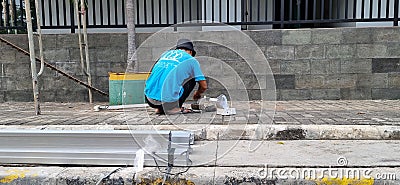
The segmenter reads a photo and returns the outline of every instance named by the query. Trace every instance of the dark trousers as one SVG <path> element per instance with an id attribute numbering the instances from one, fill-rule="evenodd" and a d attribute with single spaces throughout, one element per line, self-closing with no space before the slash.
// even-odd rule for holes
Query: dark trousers
<path id="1" fill-rule="evenodd" d="M 148 105 L 153 108 L 156 108 L 160 110 L 160 112 L 164 112 L 164 110 L 170 110 L 176 108 L 180 108 L 193 90 L 196 84 L 196 82 L 194 78 L 192 78 L 184 83 L 183 88 L 183 93 L 179 100 L 175 102 L 164 102 L 160 105 L 155 105 L 150 102 L 146 96 L 145 99 L 145 100 Z"/>

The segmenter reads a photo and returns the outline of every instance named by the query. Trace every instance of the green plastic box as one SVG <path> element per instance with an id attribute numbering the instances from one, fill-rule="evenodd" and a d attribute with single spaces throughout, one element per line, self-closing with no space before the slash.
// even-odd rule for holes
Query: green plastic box
<path id="1" fill-rule="evenodd" d="M 145 103 L 144 92 L 145 81 L 146 81 L 150 73 L 109 73 L 109 105 L 121 105 L 136 104 L 140 104 Z"/>

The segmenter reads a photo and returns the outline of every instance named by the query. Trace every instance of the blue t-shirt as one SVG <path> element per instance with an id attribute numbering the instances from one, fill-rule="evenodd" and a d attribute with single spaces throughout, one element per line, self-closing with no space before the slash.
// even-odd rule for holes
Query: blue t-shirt
<path id="1" fill-rule="evenodd" d="M 185 80 L 193 78 L 197 81 L 206 80 L 202 72 L 198 61 L 193 57 L 183 50 L 170 50 L 164 53 L 163 53 L 158 61 L 154 66 L 150 75 L 146 82 L 146 86 L 144 92 L 146 96 L 152 99 L 164 102 L 173 102 L 178 101 L 183 92 L 183 87 Z"/>

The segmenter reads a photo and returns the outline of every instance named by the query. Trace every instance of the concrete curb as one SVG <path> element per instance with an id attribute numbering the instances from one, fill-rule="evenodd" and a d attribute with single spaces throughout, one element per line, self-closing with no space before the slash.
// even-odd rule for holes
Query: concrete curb
<path id="1" fill-rule="evenodd" d="M 130 126 L 126 125 L 56 125 L 34 126 L 19 126 L 15 125 L 5 126 L 0 126 L 0 129 L 34 129 L 49 130 L 54 129 L 69 130 L 90 129 L 99 130 L 125 130 L 129 129 L 136 130 L 189 130 L 194 132 L 196 140 L 216 140 L 218 136 L 220 140 L 302 140 L 300 139 L 307 140 L 400 140 L 400 126 L 374 125 L 262 125 L 252 124 L 242 125 L 238 124 L 226 125 L 201 125 L 197 124 L 195 125 L 134 125 Z"/>
<path id="2" fill-rule="evenodd" d="M 345 176 L 327 174 L 323 176 L 319 174 L 312 178 L 301 176 L 301 173 L 307 173 L 313 170 L 318 173 L 329 168 L 312 168 L 290 167 L 281 167 L 268 169 L 260 167 L 244 167 L 240 168 L 222 167 L 193 167 L 187 172 L 172 178 L 168 181 L 172 184 L 252 184 L 303 184 L 308 185 L 321 184 L 347 184 L 351 182 L 360 184 L 400 184 L 400 179 L 394 174 L 400 174 L 400 168 L 364 168 L 355 170 L 354 168 L 330 168 L 328 169 L 340 171 L 353 170 L 358 171 L 369 170 L 368 175 L 353 176 L 349 178 Z M 164 175 L 153 167 L 146 167 L 143 171 L 136 173 L 133 167 L 124 168 L 114 167 L 69 167 L 65 168 L 61 167 L 2 167 L 0 171 L 0 184 L 18 185 L 23 184 L 35 184 L 50 185 L 54 184 L 61 185 L 123 184 L 134 184 L 162 182 Z M 174 168 L 173 170 L 178 172 L 185 169 Z M 120 169 L 114 173 L 112 173 L 115 169 Z"/>

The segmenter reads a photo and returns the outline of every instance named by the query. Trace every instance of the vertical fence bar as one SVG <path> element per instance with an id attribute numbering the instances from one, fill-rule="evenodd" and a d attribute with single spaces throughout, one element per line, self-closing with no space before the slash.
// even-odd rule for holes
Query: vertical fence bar
<path id="1" fill-rule="evenodd" d="M 229 24 L 230 20 L 230 15 L 229 17 L 230 10 L 229 12 L 230 8 L 230 5 L 229 7 L 230 1 L 231 0 L 226 0 L 227 4 L 226 8 L 227 6 L 227 16 L 226 14 L 227 18 L 227 21 Z"/>
<path id="2" fill-rule="evenodd" d="M 257 21 L 260 22 L 260 0 L 258 0 L 257 5 L 258 3 L 257 8 L 258 6 L 257 11 Z"/>
<path id="3" fill-rule="evenodd" d="M 16 5 L 16 1 L 14 0 L 15 1 L 11 1 L 13 2 L 12 6 L 14 11 L 13 12 L 14 21 L 13 19 L 14 22 L 14 26 L 17 26 L 17 12 Z"/>
<path id="4" fill-rule="evenodd" d="M 212 14 L 211 19 L 213 23 L 214 21 L 214 15 L 215 11 L 214 13 L 215 10 L 214 8 L 215 6 L 214 2 L 215 4 L 214 0 L 211 0 Z"/>
<path id="5" fill-rule="evenodd" d="M 24 12 L 25 12 L 22 5 L 23 4 L 23 0 L 18 1 L 21 3 L 19 5 L 20 15 L 21 13 L 20 17 L 20 21 L 21 25 L 19 26 L 24 26 Z M 43 12 L 44 12 L 43 8 L 42 11 Z M 44 13 L 41 14 L 44 15 Z M 43 23 L 44 25 L 44 20 Z M 43 15 L 42 17 L 44 17 Z"/>
<path id="6" fill-rule="evenodd" d="M 192 0 L 189 0 L 189 21 L 192 21 Z"/>
<path id="7" fill-rule="evenodd" d="M 87 27 L 89 24 L 89 19 L 88 10 L 89 12 L 88 7 L 85 7 L 85 16 L 86 22 L 85 23 Z M 88 61 L 90 60 L 88 59 L 87 59 Z M 109 24 L 110 26 L 110 21 Z"/>
<path id="8" fill-rule="evenodd" d="M 357 11 L 357 0 L 354 0 L 353 5 L 353 19 L 354 19 L 358 18 L 356 17 L 357 13 L 356 15 Z"/>
<path id="9" fill-rule="evenodd" d="M 237 15 L 237 3 L 238 5 L 237 0 L 234 1 L 235 5 L 235 22 L 238 22 Z"/>
<path id="10" fill-rule="evenodd" d="M 340 9 L 341 11 L 340 1 L 338 0 L 337 3 L 337 19 L 340 19 Z"/>
<path id="11" fill-rule="evenodd" d="M 96 25 L 97 25 L 96 22 L 96 0 L 92 0 L 93 10 L 93 24 Z"/>
<path id="12" fill-rule="evenodd" d="M 378 0 L 378 18 L 381 18 L 381 0 Z"/>
<path id="13" fill-rule="evenodd" d="M 186 21 L 184 19 L 185 10 L 184 12 L 185 9 L 184 2 L 184 0 L 181 0 L 182 4 L 181 5 L 181 9 L 182 17 L 181 22 L 182 22 Z"/>
<path id="14" fill-rule="evenodd" d="M 253 10 L 252 12 L 253 1 L 251 0 L 249 0 L 249 17 L 248 21 L 250 21 L 250 23 L 253 19 Z M 247 12 L 247 9 L 246 10 Z"/>
<path id="15" fill-rule="evenodd" d="M 222 0 L 219 0 L 219 22 L 222 22 Z"/>
<path id="16" fill-rule="evenodd" d="M 395 0 L 394 3 L 394 21 L 393 26 L 398 26 L 399 16 L 399 0 Z"/>
<path id="17" fill-rule="evenodd" d="M 268 0 L 265 0 L 265 21 L 268 21 Z"/>
<path id="18" fill-rule="evenodd" d="M 136 14 L 137 12 L 136 17 L 136 21 L 135 19 L 136 23 L 136 24 L 140 24 L 140 5 L 139 1 L 141 0 L 136 0 L 136 5 L 137 3 L 136 10 Z"/>
<path id="19" fill-rule="evenodd" d="M 197 21 L 201 20 L 200 15 L 201 8 L 200 4 L 200 0 L 196 0 L 197 6 L 196 12 L 197 10 L 196 14 L 197 18 L 196 17 Z"/>
<path id="20" fill-rule="evenodd" d="M 42 16 L 41 14 L 42 18 L 42 24 L 45 25 L 46 24 L 46 20 L 45 9 L 46 11 L 45 6 L 45 0 L 41 0 Z M 21 11 L 23 11 L 22 8 L 22 4 L 20 4 L 21 8 Z M 22 3 L 22 0 L 19 2 Z M 21 18 L 23 17 L 22 15 Z"/>
<path id="21" fill-rule="evenodd" d="M 143 12 L 144 16 L 143 14 L 144 18 L 144 24 L 148 24 L 147 21 L 147 2 L 146 4 L 147 0 L 144 0 L 143 3 Z"/>
<path id="22" fill-rule="evenodd" d="M 391 0 L 387 0 L 386 3 L 386 18 L 389 18 L 389 11 L 390 5 L 389 7 L 390 1 Z"/>
<path id="23" fill-rule="evenodd" d="M 75 14 L 74 7 L 74 3 L 70 2 L 70 19 L 71 33 L 75 33 Z M 43 7 L 43 4 L 42 5 Z M 44 16 L 43 17 L 44 19 Z"/>
<path id="24" fill-rule="evenodd" d="M 100 11 L 100 21 L 101 25 L 104 25 L 104 15 L 103 11 L 104 13 L 103 8 L 103 1 L 101 0 L 99 1 L 100 9 L 99 7 Z"/>
<path id="25" fill-rule="evenodd" d="M 48 8 L 49 12 L 49 20 L 50 26 L 53 26 L 53 22 L 52 9 L 52 1 L 50 0 L 48 0 L 49 10 Z"/>
<path id="26" fill-rule="evenodd" d="M 162 24 L 162 8 L 161 10 L 162 5 L 161 2 L 162 4 L 161 0 L 159 0 L 158 3 L 159 3 L 158 7 L 159 15 L 158 13 L 159 17 L 158 15 L 159 20 L 159 24 Z"/>
<path id="27" fill-rule="evenodd" d="M 301 12 L 300 6 L 301 2 L 302 1 L 298 1 L 296 2 L 297 6 L 297 20 L 300 20 Z"/>
<path id="28" fill-rule="evenodd" d="M 373 4 L 374 0 L 370 0 L 369 11 L 369 19 L 372 19 L 373 13 Z M 394 0 L 396 1 L 398 0 Z"/>
<path id="29" fill-rule="evenodd" d="M 241 0 L 241 15 L 242 13 L 241 18 L 241 22 L 245 22 L 246 20 L 246 11 L 245 4 L 244 0 Z"/>
<path id="30" fill-rule="evenodd" d="M 324 19 L 324 15 L 325 11 L 324 13 L 324 7 L 325 5 L 324 4 L 325 0 L 322 0 L 321 3 L 321 18 L 319 19 L 323 20 Z"/>
<path id="31" fill-rule="evenodd" d="M 121 7 L 122 11 L 122 22 L 125 26 L 126 25 L 125 20 L 125 14 L 126 16 L 125 11 L 125 2 L 126 1 L 122 0 L 122 9 Z"/>
<path id="32" fill-rule="evenodd" d="M 169 0 L 166 0 L 166 20 L 167 24 L 170 24 L 169 19 Z"/>
<path id="33" fill-rule="evenodd" d="M 284 19 L 284 12 L 285 14 L 284 9 L 284 3 L 285 5 L 284 0 L 281 0 L 281 5 L 280 10 L 281 8 L 280 17 L 280 28 L 283 28 L 284 27 L 283 23 Z"/>
<path id="34" fill-rule="evenodd" d="M 272 0 L 272 6 L 273 10 L 272 15 L 272 20 L 275 21 L 276 21 L 277 17 L 276 19 L 276 0 Z"/>
<path id="35" fill-rule="evenodd" d="M 154 0 L 151 0 L 151 8 L 152 20 L 152 24 L 155 24 L 155 15 L 154 4 Z"/>
<path id="36" fill-rule="evenodd" d="M 204 22 L 207 22 L 207 13 L 206 15 L 207 11 L 206 12 L 207 9 L 207 5 L 206 7 L 207 0 L 204 0 Z"/>
<path id="37" fill-rule="evenodd" d="M 306 0 L 305 5 L 305 20 L 308 20 L 308 10 L 309 0 Z"/>
<path id="38" fill-rule="evenodd" d="M 177 24 L 177 10 L 178 12 L 177 7 L 177 0 L 173 0 L 173 8 L 174 20 L 174 24 Z"/>
<path id="39" fill-rule="evenodd" d="M 289 20 L 292 20 L 293 14 L 293 0 L 289 0 Z"/>
<path id="40" fill-rule="evenodd" d="M 345 0 L 345 18 L 347 21 L 348 17 L 349 4 L 348 0 Z"/>
<path id="41" fill-rule="evenodd" d="M 289 0 L 289 19 L 291 22 L 292 18 L 293 14 L 292 16 L 293 13 L 293 7 L 292 9 L 293 5 L 293 0 Z"/>
<path id="42" fill-rule="evenodd" d="M 66 1 L 63 1 L 63 16 L 64 26 L 68 25 L 67 24 L 67 20 L 66 5 Z M 41 23 L 44 25 L 44 22 Z"/>
<path id="43" fill-rule="evenodd" d="M 118 25 L 118 9 L 117 11 L 118 7 L 118 3 L 117 0 L 114 0 L 114 17 L 115 15 L 114 19 L 115 23 L 114 25 Z M 95 11 L 95 8 L 92 10 Z"/>
<path id="44" fill-rule="evenodd" d="M 57 26 L 60 26 L 60 14 L 59 9 L 60 11 L 59 6 L 59 1 L 58 0 L 54 0 L 56 1 L 56 22 Z M 52 0 L 48 0 L 50 1 Z"/>
<path id="45" fill-rule="evenodd" d="M 313 20 L 316 20 L 316 0 L 314 0 L 313 3 L 314 3 L 313 6 Z"/>
<path id="46" fill-rule="evenodd" d="M 110 4 L 110 0 L 107 0 L 107 11 L 108 21 L 108 25 L 111 25 L 111 11 Z"/>
<path id="47" fill-rule="evenodd" d="M 365 7 L 365 0 L 362 0 L 361 9 L 361 19 L 364 19 Z"/>
<path id="48" fill-rule="evenodd" d="M 329 19 L 332 19 L 333 9 L 332 4 L 334 3 L 332 1 L 334 0 L 329 0 Z"/>

